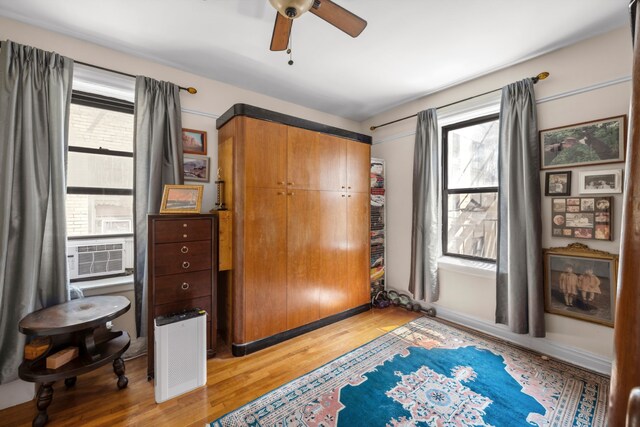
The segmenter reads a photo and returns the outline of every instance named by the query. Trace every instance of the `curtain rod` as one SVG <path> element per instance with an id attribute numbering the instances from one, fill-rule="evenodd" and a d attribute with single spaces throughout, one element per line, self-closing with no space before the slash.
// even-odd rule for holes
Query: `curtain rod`
<path id="1" fill-rule="evenodd" d="M 100 66 L 79 61 L 74 61 L 74 63 L 83 65 L 102 70 L 134 78 L 136 78 L 136 75 Z M 197 94 L 197 89 L 193 87 L 185 87 L 179 86 L 179 89 L 186 91 L 191 94 Z"/>
<path id="2" fill-rule="evenodd" d="M 444 105 L 436 107 L 436 109 L 440 109 L 454 105 L 463 102 L 486 95 L 497 91 L 503 88 L 500 88 L 492 90 L 476 95 L 460 100 Z M 402 121 L 418 116 L 417 112 L 416 114 L 411 115 L 401 118 L 379 125 L 370 127 L 370 131 L 374 131 L 378 128 L 382 127 Z M 546 79 L 550 74 L 546 71 L 540 73 L 536 76 L 532 78 L 534 84 L 541 80 Z"/>
<path id="3" fill-rule="evenodd" d="M 137 76 L 132 74 L 112 69 L 92 64 L 74 60 L 74 63 L 80 64 L 86 66 L 87 66 L 105 71 L 111 72 L 125 76 L 136 78 Z M 185 87 L 179 86 L 179 89 L 186 91 L 191 94 L 197 94 L 197 89 L 193 87 Z M 3 42 L 0 40 L 0 48 Z"/>

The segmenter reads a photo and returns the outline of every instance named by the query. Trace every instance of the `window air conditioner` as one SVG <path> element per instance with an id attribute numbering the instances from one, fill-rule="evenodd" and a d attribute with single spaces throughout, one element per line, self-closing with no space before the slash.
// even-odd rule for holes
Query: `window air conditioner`
<path id="1" fill-rule="evenodd" d="M 125 244 L 124 240 L 96 240 L 94 241 L 69 241 L 67 245 L 67 257 L 70 279 L 81 279 L 109 275 L 115 275 L 125 272 L 124 257 L 124 252 Z"/>

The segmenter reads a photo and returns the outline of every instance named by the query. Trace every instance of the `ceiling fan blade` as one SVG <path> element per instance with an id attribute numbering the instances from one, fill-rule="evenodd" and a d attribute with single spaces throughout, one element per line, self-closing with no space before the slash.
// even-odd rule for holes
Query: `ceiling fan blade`
<path id="1" fill-rule="evenodd" d="M 357 37 L 364 29 L 367 25 L 367 21 L 361 18 L 329 0 L 315 0 L 314 4 L 309 11 L 353 37 Z"/>
<path id="2" fill-rule="evenodd" d="M 276 19 L 273 32 L 270 49 L 272 51 L 282 51 L 287 49 L 288 44 L 293 21 L 292 19 L 289 19 L 281 15 L 280 13 L 276 13 Z"/>

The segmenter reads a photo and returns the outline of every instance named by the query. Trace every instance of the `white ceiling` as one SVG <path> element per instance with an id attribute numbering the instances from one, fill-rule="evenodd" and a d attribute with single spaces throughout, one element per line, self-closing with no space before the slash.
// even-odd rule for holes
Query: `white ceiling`
<path id="1" fill-rule="evenodd" d="M 475 77 L 621 26 L 628 25 L 628 0 L 334 0 L 339 4 L 368 21 L 368 26 L 358 38 L 353 39 L 310 13 L 302 15 L 293 24 L 293 66 L 287 65 L 288 57 L 285 52 L 270 52 L 269 45 L 276 13 L 265 0 L 0 0 L 0 15 L 15 19 L 141 56 L 204 76 L 312 108 L 360 121 L 400 104 Z"/>

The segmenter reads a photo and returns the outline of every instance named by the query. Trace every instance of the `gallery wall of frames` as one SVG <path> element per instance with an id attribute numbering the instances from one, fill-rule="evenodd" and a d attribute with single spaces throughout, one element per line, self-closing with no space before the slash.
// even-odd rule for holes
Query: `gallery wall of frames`
<path id="1" fill-rule="evenodd" d="M 541 170 L 543 187 L 543 242 L 547 243 L 544 253 L 544 278 L 545 308 L 548 312 L 613 327 L 614 318 L 619 239 L 620 235 L 619 222 L 622 199 L 626 145 L 626 115 L 594 119 L 588 121 L 540 131 Z"/>

